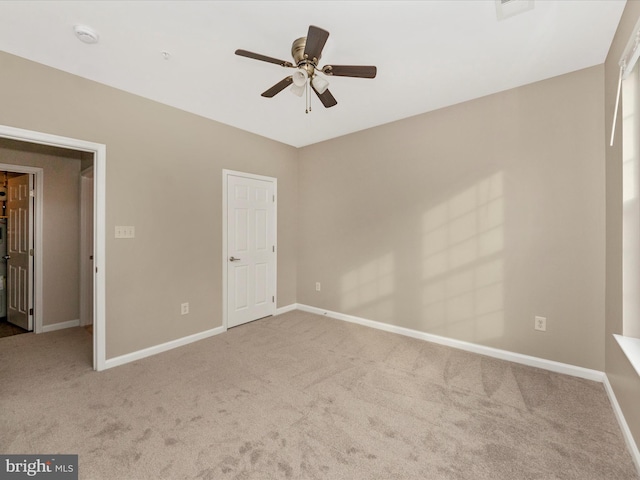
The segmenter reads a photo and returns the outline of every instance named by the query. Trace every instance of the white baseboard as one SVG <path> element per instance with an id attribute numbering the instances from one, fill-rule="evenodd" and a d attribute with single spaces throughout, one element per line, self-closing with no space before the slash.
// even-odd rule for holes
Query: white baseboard
<path id="1" fill-rule="evenodd" d="M 105 360 L 105 369 L 107 369 L 125 364 L 176 348 L 213 336 L 217 335 L 226 331 L 227 330 L 222 326 L 202 332 L 184 337 L 148 348 L 134 352 Z"/>
<path id="2" fill-rule="evenodd" d="M 80 320 L 76 319 L 49 325 L 43 325 L 41 333 L 45 333 L 63 329 L 76 327 L 80 326 Z"/>
<path id="3" fill-rule="evenodd" d="M 414 338 L 496 358 L 560 373 L 595 381 L 602 382 L 605 377 L 604 372 L 517 353 L 463 341 L 384 323 L 301 304 L 296 304 L 299 310 L 326 316 L 336 319 Z"/>
<path id="4" fill-rule="evenodd" d="M 176 348 L 225 332 L 227 329 L 222 326 L 216 328 L 195 334 L 158 345 L 134 352 L 109 359 L 106 360 L 104 369 L 112 368 Z M 292 304 L 284 307 L 277 308 L 275 315 L 278 315 L 298 309 L 298 304 Z"/>
<path id="5" fill-rule="evenodd" d="M 611 404 L 629 451 L 635 464 L 637 471 L 640 472 L 640 452 L 627 423 L 621 408 L 618 402 L 612 387 L 606 375 L 604 376 L 603 383 Z"/>
<path id="6" fill-rule="evenodd" d="M 275 316 L 280 315 L 298 309 L 298 304 L 294 303 L 286 306 L 277 308 L 276 311 Z"/>
<path id="7" fill-rule="evenodd" d="M 225 332 L 227 329 L 222 326 L 158 345 L 134 352 L 109 359 L 106 360 L 104 369 L 112 368 L 176 348 Z M 298 304 L 292 304 L 284 307 L 277 308 L 275 315 L 279 315 L 291 311 L 298 309 Z M 61 329 L 66 327 L 57 327 Z"/>
<path id="8" fill-rule="evenodd" d="M 297 303 L 297 309 L 308 312 L 373 328 L 455 348 L 517 363 L 603 383 L 628 448 L 638 472 L 640 472 L 640 452 L 616 398 L 607 376 L 604 372 L 512 352 L 444 337 L 406 328 L 349 315 Z"/>

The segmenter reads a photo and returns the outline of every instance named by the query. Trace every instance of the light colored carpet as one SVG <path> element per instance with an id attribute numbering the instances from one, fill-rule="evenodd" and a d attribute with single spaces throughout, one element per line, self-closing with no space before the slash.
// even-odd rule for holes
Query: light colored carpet
<path id="1" fill-rule="evenodd" d="M 501 361 L 306 313 L 292 312 L 228 330 L 225 334 L 100 373 L 91 371 L 91 337 L 82 327 L 38 335 L 29 334 L 0 339 L 0 453 L 43 454 L 78 453 L 81 479 L 386 479 L 518 480 L 527 479 L 625 480 L 638 478 L 602 384 Z"/>

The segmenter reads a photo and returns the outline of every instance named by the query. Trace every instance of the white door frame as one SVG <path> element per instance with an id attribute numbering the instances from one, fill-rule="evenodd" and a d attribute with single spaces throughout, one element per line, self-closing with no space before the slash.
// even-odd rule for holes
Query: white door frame
<path id="1" fill-rule="evenodd" d="M 28 297 L 31 302 L 29 306 L 34 309 L 33 321 L 34 333 L 43 333 L 43 325 L 42 308 L 43 304 L 42 281 L 43 264 L 42 259 L 43 246 L 42 244 L 43 218 L 42 212 L 43 200 L 43 192 L 44 172 L 42 168 L 0 163 L 0 171 L 28 174 L 34 176 L 35 189 L 35 201 L 33 206 L 34 214 L 30 221 L 29 229 L 31 230 L 30 236 L 33 240 L 34 256 L 32 263 L 33 267 L 29 267 L 29 293 Z"/>
<path id="2" fill-rule="evenodd" d="M 94 370 L 104 370 L 106 361 L 106 310 L 105 306 L 106 276 L 106 175 L 106 145 L 92 142 L 0 125 L 0 137 L 20 141 L 70 149 L 92 153 L 94 157 L 94 259 L 96 267 L 94 291 L 93 365 Z M 42 235 L 38 235 L 35 240 L 36 244 L 35 269 L 37 291 L 35 297 L 36 328 L 42 329 Z M 42 188 L 42 178 L 36 177 L 36 202 L 42 201 L 42 192 L 37 190 Z M 39 227 L 42 232 L 42 204 L 36 208 L 35 222 L 40 222 Z M 13 170 L 19 166 L 11 166 Z"/>
<path id="3" fill-rule="evenodd" d="M 93 288 L 88 288 L 89 282 L 93 283 L 91 270 L 94 262 L 89 258 L 93 256 L 93 243 L 90 244 L 88 239 L 89 235 L 87 229 L 89 226 L 93 231 L 93 209 L 87 208 L 87 203 L 93 200 L 94 167 L 93 165 L 80 172 L 80 318 L 80 325 L 85 326 L 93 323 L 92 313 L 93 309 Z M 91 318 L 91 322 L 87 321 Z"/>
<path id="4" fill-rule="evenodd" d="M 223 204 L 222 215 L 223 219 L 222 226 L 222 273 L 223 277 L 222 282 L 222 302 L 223 326 L 225 332 L 228 328 L 228 304 L 227 300 L 228 290 L 227 286 L 228 278 L 228 262 L 227 227 L 228 221 L 227 189 L 228 177 L 231 175 L 244 177 L 257 180 L 266 181 L 273 183 L 275 199 L 274 202 L 274 232 L 275 256 L 273 277 L 274 287 L 274 297 L 273 308 L 275 313 L 277 306 L 277 257 L 278 253 L 277 242 L 277 202 L 278 198 L 277 191 L 277 178 L 224 169 L 222 170 L 222 186 Z"/>

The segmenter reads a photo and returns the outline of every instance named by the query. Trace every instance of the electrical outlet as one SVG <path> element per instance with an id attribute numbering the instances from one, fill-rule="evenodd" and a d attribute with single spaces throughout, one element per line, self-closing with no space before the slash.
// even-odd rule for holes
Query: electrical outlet
<path id="1" fill-rule="evenodd" d="M 320 282 L 316 282 L 315 286 L 315 290 L 319 292 L 320 290 L 321 292 L 321 284 Z"/>
<path id="2" fill-rule="evenodd" d="M 181 315 L 185 315 L 189 313 L 189 303 L 182 303 L 181 306 Z"/>
<path id="3" fill-rule="evenodd" d="M 536 316 L 534 318 L 534 329 L 540 331 L 546 331 L 546 321 L 547 321 L 546 317 Z"/>

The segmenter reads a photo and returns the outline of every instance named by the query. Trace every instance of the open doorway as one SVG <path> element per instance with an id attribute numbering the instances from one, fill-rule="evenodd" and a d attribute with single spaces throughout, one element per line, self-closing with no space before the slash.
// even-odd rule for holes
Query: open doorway
<path id="1" fill-rule="evenodd" d="M 3 259 L 6 269 L 7 319 L 9 323 L 36 333 L 44 333 L 80 325 L 79 303 L 80 243 L 80 173 L 83 161 L 81 152 L 45 145 L 41 145 L 8 139 L 0 139 L 0 171 L 6 172 L 7 197 L 4 203 L 7 231 L 6 254 Z M 34 259 L 43 269 L 34 269 Z M 33 239 L 38 239 L 41 246 L 36 247 Z"/>
<path id="2" fill-rule="evenodd" d="M 0 141 L 9 142 L 18 141 L 23 149 L 31 150 L 51 147 L 73 152 L 80 163 L 73 164 L 77 174 L 75 181 L 76 193 L 74 199 L 75 205 L 80 209 L 80 171 L 92 165 L 95 172 L 93 180 L 93 252 L 93 304 L 88 308 L 92 309 L 94 326 L 92 334 L 93 348 L 93 367 L 97 370 L 105 369 L 105 307 L 104 303 L 105 287 L 104 269 L 105 263 L 105 193 L 106 149 L 104 145 L 0 125 Z M 64 282 L 57 282 L 62 276 L 56 277 L 56 265 L 45 270 L 53 273 L 53 282 L 50 277 L 45 286 L 43 271 L 43 261 L 55 262 L 56 256 L 48 253 L 43 242 L 43 237 L 53 238 L 56 231 L 64 231 L 69 222 L 63 219 L 45 232 L 43 228 L 42 202 L 43 196 L 43 184 L 54 178 L 59 172 L 46 158 L 40 167 L 15 166 L 11 168 L 25 169 L 32 168 L 41 172 L 26 172 L 35 174 L 35 211 L 33 224 L 34 238 L 33 258 L 34 264 L 33 301 L 34 331 L 38 333 L 79 325 L 81 325 L 79 283 L 76 283 L 76 314 L 65 313 L 57 318 L 52 317 L 57 302 L 58 313 L 68 307 L 57 300 L 56 291 Z M 65 187 L 54 192 L 48 191 L 47 198 L 62 205 L 61 211 L 72 211 L 67 208 L 71 203 L 64 200 Z M 78 223 L 75 242 L 76 254 L 76 279 L 80 273 L 79 243 L 80 228 Z M 68 241 L 59 239 L 51 244 L 65 249 Z M 80 221 L 79 209 L 75 215 L 76 221 Z M 51 294 L 45 298 L 44 292 Z"/>

